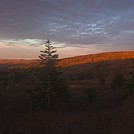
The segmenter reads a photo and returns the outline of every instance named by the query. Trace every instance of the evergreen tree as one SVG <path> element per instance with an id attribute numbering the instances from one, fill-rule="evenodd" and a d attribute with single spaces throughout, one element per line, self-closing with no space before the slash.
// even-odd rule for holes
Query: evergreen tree
<path id="1" fill-rule="evenodd" d="M 99 83 L 102 87 L 105 83 L 105 79 L 103 75 L 102 75 L 99 80 Z"/>
<path id="2" fill-rule="evenodd" d="M 39 74 L 39 80 L 36 84 L 36 88 L 35 88 L 33 96 L 34 96 L 34 100 L 35 107 L 37 107 L 41 109 L 52 110 L 50 109 L 58 108 L 63 106 L 64 107 L 68 102 L 69 98 L 69 94 L 68 85 L 64 79 L 62 78 L 61 77 L 59 72 L 58 71 L 57 65 L 58 59 L 58 54 L 55 54 L 57 50 L 55 50 L 55 47 L 53 47 L 49 39 L 45 42 L 45 49 L 44 51 L 40 51 L 41 53 L 39 56 L 39 62 L 41 63 L 42 67 Z"/>
<path id="3" fill-rule="evenodd" d="M 127 86 L 126 87 L 131 90 L 134 91 L 134 73 L 131 78 L 127 81 Z"/>
<path id="4" fill-rule="evenodd" d="M 111 88 L 118 88 L 119 89 L 124 86 L 125 79 L 124 79 L 123 75 L 119 72 L 117 72 L 113 78 L 111 84 Z"/>

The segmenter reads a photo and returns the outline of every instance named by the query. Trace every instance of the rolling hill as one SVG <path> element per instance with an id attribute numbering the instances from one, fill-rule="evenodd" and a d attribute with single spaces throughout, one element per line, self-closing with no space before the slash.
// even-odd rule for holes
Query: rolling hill
<path id="1" fill-rule="evenodd" d="M 68 58 L 61 60 L 59 64 L 64 70 L 66 76 L 72 78 L 70 79 L 85 80 L 94 79 L 98 79 L 103 75 L 109 81 L 111 81 L 112 77 L 118 72 L 121 72 L 126 79 L 130 77 L 131 77 L 132 74 L 134 74 L 134 51 L 129 51 L 125 52 L 110 52 L 95 54 L 93 54 Z"/>
<path id="2" fill-rule="evenodd" d="M 104 61 L 108 61 L 123 60 L 130 59 L 134 59 L 134 51 L 127 51 L 123 52 L 109 52 L 94 54 L 85 55 L 79 56 L 68 58 L 62 59 L 59 63 L 59 65 L 63 67 L 68 66 L 70 66 L 77 65 L 90 63 Z"/>
<path id="3" fill-rule="evenodd" d="M 131 73 L 132 75 L 134 72 L 134 51 L 125 51 L 123 52 L 108 52 L 95 54 L 83 55 L 69 58 L 59 59 L 59 61 L 58 65 L 63 71 L 65 76 L 71 78 L 71 80 L 87 80 L 99 78 L 103 75 L 104 76 L 108 78 L 106 79 L 111 79 L 116 72 L 119 71 L 125 76 L 123 77 L 129 78 Z M 4 60 L 0 60 L 0 70 L 1 70 L 9 68 L 38 68 L 40 67 L 39 63 L 37 59 L 30 60 L 26 60 L 22 59 L 21 60 L 17 59 L 11 59 L 13 60 L 6 59 L 2 59 Z"/>
<path id="4" fill-rule="evenodd" d="M 71 66 L 84 64 L 91 63 L 99 62 L 104 61 L 114 61 L 121 60 L 134 59 L 134 51 L 124 51 L 122 52 L 107 52 L 95 54 L 84 55 L 73 57 L 68 58 L 60 59 L 58 65 L 61 67 L 66 67 Z M 30 60 L 20 59 L 0 59 L 0 65 L 7 66 L 5 65 L 12 67 L 10 66 L 15 67 L 15 66 L 18 67 L 23 67 L 27 68 L 34 67 L 38 67 L 39 65 L 39 63 L 37 59 Z"/>

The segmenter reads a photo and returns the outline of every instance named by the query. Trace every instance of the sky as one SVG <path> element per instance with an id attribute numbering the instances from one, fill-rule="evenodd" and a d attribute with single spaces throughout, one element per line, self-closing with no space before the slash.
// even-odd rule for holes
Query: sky
<path id="1" fill-rule="evenodd" d="M 40 50 L 44 49 L 43 43 L 47 38 L 51 40 L 53 44 L 56 48 L 60 58 L 69 57 L 73 56 L 86 54 L 103 52 L 110 51 L 119 51 L 134 50 L 134 0 L 0 0 L 0 59 L 11 58 L 38 58 L 39 52 Z"/>

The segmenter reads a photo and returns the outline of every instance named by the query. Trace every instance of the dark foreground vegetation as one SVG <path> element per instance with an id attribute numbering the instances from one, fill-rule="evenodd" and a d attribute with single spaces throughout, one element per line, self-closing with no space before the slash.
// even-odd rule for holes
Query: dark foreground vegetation
<path id="1" fill-rule="evenodd" d="M 42 51 L 39 58 L 41 63 L 40 67 L 25 68 L 21 68 L 17 67 L 15 68 L 2 65 L 0 69 L 0 133 L 11 134 L 134 134 L 134 127 L 133 129 L 134 122 L 134 58 L 120 60 L 104 61 L 99 61 L 92 63 L 80 64 L 56 68 L 57 56 L 53 47 L 52 52 L 50 57 L 46 57 L 48 56 L 46 51 Z M 47 42 L 46 41 L 47 45 L 51 42 Z M 43 59 L 48 58 L 48 61 Z"/>

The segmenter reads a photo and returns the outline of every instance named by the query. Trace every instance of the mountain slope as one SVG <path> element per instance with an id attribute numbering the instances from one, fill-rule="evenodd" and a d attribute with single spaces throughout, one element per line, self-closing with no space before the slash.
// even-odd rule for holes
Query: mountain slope
<path id="1" fill-rule="evenodd" d="M 58 66 L 63 67 L 67 67 L 72 66 L 85 64 L 90 63 L 94 63 L 104 61 L 114 61 L 121 60 L 134 59 L 134 51 L 126 51 L 122 52 L 109 52 L 94 54 L 85 55 L 79 56 L 68 58 L 60 59 L 58 65 Z M 37 59 L 32 60 L 16 59 L 10 59 L 12 60 L 6 59 L 1 59 L 0 62 L 0 68 L 2 68 L 4 64 L 4 67 L 8 66 L 13 67 L 19 67 L 26 68 L 39 67 L 39 63 Z"/>
<path id="2" fill-rule="evenodd" d="M 68 58 L 62 59 L 59 64 L 62 68 L 63 67 L 75 65 L 85 64 L 94 62 L 107 61 L 122 60 L 130 59 L 134 59 L 134 51 L 127 51 L 123 52 L 108 52 L 95 54 L 85 55 L 79 56 Z"/>

